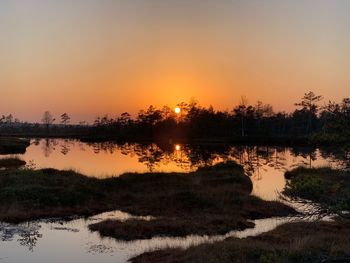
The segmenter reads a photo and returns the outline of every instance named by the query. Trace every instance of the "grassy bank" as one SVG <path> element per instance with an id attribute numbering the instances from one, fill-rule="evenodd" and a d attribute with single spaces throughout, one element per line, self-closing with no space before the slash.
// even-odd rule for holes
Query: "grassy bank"
<path id="1" fill-rule="evenodd" d="M 26 139 L 15 138 L 11 137 L 0 137 L 0 154 L 21 154 L 25 153 L 26 149 L 30 144 L 30 140 Z"/>
<path id="2" fill-rule="evenodd" d="M 165 262 L 169 263 L 192 262 L 221 262 L 254 263 L 258 262 L 263 263 L 278 263 L 282 262 L 286 263 L 315 262 L 350 262 L 350 255 L 345 253 L 350 252 L 350 243 L 348 240 L 348 235 L 350 227 L 336 222 L 321 222 L 319 223 L 291 223 L 280 226 L 274 230 L 255 237 L 249 237 L 244 239 L 230 238 L 223 241 L 211 244 L 205 244 L 193 247 L 186 250 L 178 249 L 167 249 L 145 253 L 132 259 L 132 263 L 156 263 Z"/>
<path id="3" fill-rule="evenodd" d="M 284 216 L 294 213 L 294 210 L 278 202 L 267 202 L 250 195 L 252 188 L 251 180 L 244 174 L 242 167 L 234 163 L 228 163 L 199 169 L 195 173 L 185 174 L 128 174 L 120 178 L 129 182 L 130 189 L 129 193 L 135 193 L 125 200 L 123 209 L 132 213 L 150 214 L 159 218 L 149 221 L 142 221 L 133 219 L 122 222 L 115 220 L 106 220 L 89 226 L 92 231 L 97 231 L 102 235 L 126 240 L 149 238 L 162 235 L 183 236 L 190 234 L 224 234 L 233 229 L 245 229 L 254 225 L 246 220 L 276 216 Z"/>
<path id="4" fill-rule="evenodd" d="M 123 224 L 116 221 L 104 221 L 91 226 L 91 230 L 98 230 L 102 235 L 111 236 L 122 239 L 148 238 L 152 236 L 161 234 L 174 235 L 185 235 L 191 233 L 221 234 L 234 229 L 242 229 L 253 226 L 246 219 L 252 219 L 288 215 L 295 211 L 282 203 L 264 201 L 250 195 L 252 188 L 251 180 L 244 175 L 242 167 L 233 162 L 200 169 L 191 173 L 147 173 L 143 174 L 129 173 L 116 178 L 102 179 L 89 178 L 71 171 L 58 171 L 53 169 L 0 171 L 0 221 L 18 222 L 36 218 L 79 215 L 89 215 L 109 210 L 118 209 L 138 215 L 151 215 L 158 218 L 154 221 L 150 221 L 152 225 L 142 224 L 138 222 L 128 221 Z"/>
<path id="5" fill-rule="evenodd" d="M 321 206 L 323 213 L 339 213 L 343 211 L 350 211 L 350 171 L 327 168 L 307 168 L 302 167 L 286 172 L 285 176 L 288 180 L 284 193 L 286 195 L 292 198 L 301 198 L 313 201 L 319 203 Z"/>
<path id="6" fill-rule="evenodd" d="M 16 168 L 22 166 L 23 166 L 27 163 L 25 161 L 18 158 L 0 158 L 0 168 Z"/>

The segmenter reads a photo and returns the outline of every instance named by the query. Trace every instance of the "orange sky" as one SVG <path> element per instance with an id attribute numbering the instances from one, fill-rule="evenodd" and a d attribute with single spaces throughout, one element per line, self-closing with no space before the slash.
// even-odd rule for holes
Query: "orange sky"
<path id="1" fill-rule="evenodd" d="M 204 106 L 212 105 L 219 109 L 231 109 L 243 94 L 252 104 L 257 100 L 272 104 L 276 110 L 292 110 L 294 103 L 307 91 L 312 90 L 328 99 L 337 100 L 350 95 L 350 16 L 350 0 L 311 0 L 303 1 L 253 0 L 249 1 L 237 0 L 168 0 L 164 1 L 150 0 L 100 0 L 64 0 L 60 1 L 46 0 L 5 0 L 0 2 L 0 32 L 1 36 L 0 53 L 0 115 L 12 113 L 21 119 L 39 122 L 43 111 L 48 110 L 57 115 L 67 111 L 75 121 L 85 120 L 90 121 L 98 115 L 106 113 L 113 117 L 124 111 L 135 113 L 151 104 L 158 106 L 167 105 L 171 106 L 194 97 Z"/>

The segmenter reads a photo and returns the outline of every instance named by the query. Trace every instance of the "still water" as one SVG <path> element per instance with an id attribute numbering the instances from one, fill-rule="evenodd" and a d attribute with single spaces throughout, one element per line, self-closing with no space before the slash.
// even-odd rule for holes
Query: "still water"
<path id="1" fill-rule="evenodd" d="M 174 144 L 170 145 L 144 144 L 116 144 L 112 142 L 98 143 L 85 143 L 75 140 L 51 139 L 38 139 L 32 141 L 25 154 L 17 156 L 26 161 L 28 165 L 37 168 L 71 169 L 88 176 L 103 178 L 121 175 L 126 172 L 148 172 L 152 171 L 171 172 L 187 172 L 195 170 L 200 166 L 213 164 L 227 160 L 233 160 L 244 166 L 246 172 L 250 177 L 254 185 L 253 194 L 265 199 L 274 200 L 283 189 L 285 184 L 284 172 L 295 167 L 302 165 L 310 167 L 325 166 L 350 166 L 350 157 L 348 152 L 334 150 L 311 148 L 293 148 L 262 146 L 191 145 Z"/>
<path id="2" fill-rule="evenodd" d="M 126 172 L 166 171 L 188 172 L 196 169 L 200 166 L 213 164 L 227 160 L 234 160 L 244 166 L 246 172 L 250 177 L 253 183 L 253 194 L 267 200 L 274 200 L 279 198 L 279 194 L 285 186 L 284 171 L 302 165 L 310 167 L 324 166 L 343 167 L 349 167 L 350 161 L 350 156 L 348 152 L 311 148 L 292 148 L 264 146 L 229 146 L 221 145 L 199 146 L 175 144 L 171 145 L 140 144 L 88 143 L 72 140 L 52 139 L 54 140 L 32 140 L 31 145 L 23 155 L 17 156 L 27 161 L 28 166 L 38 169 L 48 167 L 60 169 L 72 169 L 88 176 L 92 176 L 101 178 L 119 175 Z M 232 236 L 242 238 L 271 230 L 277 226 L 291 220 L 297 220 L 292 218 L 273 218 L 254 221 L 256 227 L 242 231 L 234 231 L 222 236 L 190 236 L 182 238 L 158 237 L 147 240 L 139 240 L 128 242 L 123 242 L 108 238 L 102 238 L 96 233 L 92 233 L 86 228 L 89 224 L 108 218 L 123 220 L 130 218 L 132 215 L 118 211 L 104 213 L 87 219 L 76 219 L 69 222 L 51 221 L 35 221 L 14 226 L 10 224 L 0 223 L 0 262 L 125 262 L 131 257 L 153 249 L 168 247 L 187 247 L 194 244 L 217 241 Z M 151 220 L 146 217 L 140 219 Z"/>
<path id="3" fill-rule="evenodd" d="M 112 263 L 117 262 L 125 262 L 132 257 L 146 252 L 161 248 L 174 247 L 179 247 L 186 248 L 190 246 L 207 242 L 221 241 L 228 237 L 235 237 L 242 238 L 255 235 L 272 230 L 279 225 L 297 220 L 292 218 L 278 218 L 255 220 L 255 228 L 242 231 L 233 231 L 221 236 L 202 236 L 192 235 L 181 238 L 163 237 L 156 237 L 148 240 L 120 241 L 110 238 L 102 238 L 96 233 L 91 233 L 88 229 L 88 225 L 104 219 L 112 218 L 122 220 L 132 217 L 131 215 L 118 211 L 114 211 L 101 214 L 90 218 L 86 220 L 82 219 L 77 219 L 70 222 L 47 222 L 43 221 L 26 223 L 18 225 L 0 224 L 0 262 L 13 263 L 17 263 L 21 262 L 32 263 L 48 262 L 52 263 L 73 262 L 81 263 L 94 262 Z"/>

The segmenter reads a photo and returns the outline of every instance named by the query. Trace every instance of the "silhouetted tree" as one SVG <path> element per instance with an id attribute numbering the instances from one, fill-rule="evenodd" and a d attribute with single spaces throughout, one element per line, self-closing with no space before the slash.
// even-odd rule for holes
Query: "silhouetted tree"
<path id="1" fill-rule="evenodd" d="M 247 105 L 248 101 L 247 101 L 246 97 L 242 96 L 239 104 L 233 111 L 236 116 L 240 119 L 241 125 L 241 135 L 243 138 L 246 134 L 245 129 L 245 125 L 247 110 Z"/>
<path id="2" fill-rule="evenodd" d="M 303 108 L 301 110 L 307 113 L 308 117 L 306 128 L 306 133 L 311 133 L 312 129 L 312 122 L 315 118 L 317 114 L 319 108 L 318 103 L 320 101 L 324 98 L 323 97 L 319 95 L 315 95 L 314 93 L 310 91 L 310 92 L 304 94 L 304 95 L 300 103 L 295 103 L 295 106 L 299 106 Z"/>
<path id="3" fill-rule="evenodd" d="M 61 116 L 61 124 L 66 125 L 70 123 L 70 119 L 71 119 L 69 115 L 67 113 L 63 113 Z"/>
<path id="4" fill-rule="evenodd" d="M 163 120 L 165 120 L 169 118 L 174 118 L 174 112 L 170 107 L 166 105 L 165 107 L 164 105 L 161 111 Z"/>
<path id="5" fill-rule="evenodd" d="M 123 127 L 127 127 L 126 126 L 131 124 L 132 121 L 131 116 L 129 113 L 125 112 L 121 114 L 119 118 L 118 116 L 117 122 Z"/>
<path id="6" fill-rule="evenodd" d="M 32 123 L 18 122 L 11 114 L 7 116 L 3 115 L 0 119 L 0 133 L 20 136 L 33 135 L 43 136 L 48 132 L 49 126 L 53 126 L 50 130 L 52 136 L 73 136 L 92 141 L 117 140 L 123 141 L 142 140 L 153 140 L 165 142 L 170 142 L 179 139 L 227 140 L 232 142 L 239 141 L 246 143 L 284 143 L 335 142 L 339 143 L 348 142 L 350 138 L 350 98 L 345 98 L 340 102 L 330 102 L 322 108 L 318 107 L 322 97 L 309 92 L 304 95 L 300 103 L 295 103 L 299 108 L 292 113 L 280 112 L 274 113 L 271 105 L 264 104 L 260 101 L 253 105 L 248 104 L 247 99 L 243 97 L 237 106 L 233 107 L 233 112 L 215 110 L 212 106 L 206 107 L 200 106 L 197 101 L 193 99 L 188 103 L 183 102 L 177 105 L 181 110 L 181 114 L 176 114 L 173 107 L 165 106 L 159 109 L 151 105 L 145 110 L 141 110 L 135 119 L 126 112 L 115 118 L 111 118 L 106 115 L 97 117 L 92 126 L 82 121 L 77 125 L 53 125 L 54 118 L 48 111 L 44 113 L 42 120 L 43 125 Z M 65 112 L 61 117 L 61 124 L 68 124 L 70 118 Z"/>
<path id="7" fill-rule="evenodd" d="M 13 115 L 12 114 L 8 114 L 10 115 L 6 116 L 5 121 L 7 124 L 11 124 L 13 121 Z"/>
<path id="8" fill-rule="evenodd" d="M 48 111 L 45 111 L 42 118 L 42 122 L 46 127 L 47 131 L 49 128 L 49 126 L 53 124 L 55 120 L 55 119 L 52 114 Z"/>

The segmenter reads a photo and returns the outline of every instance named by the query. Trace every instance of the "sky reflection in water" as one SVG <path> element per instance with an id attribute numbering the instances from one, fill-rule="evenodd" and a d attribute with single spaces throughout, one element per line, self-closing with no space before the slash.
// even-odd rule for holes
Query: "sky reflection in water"
<path id="1" fill-rule="evenodd" d="M 60 169 L 73 169 L 89 176 L 102 177 L 117 176 L 125 172 L 145 172 L 150 171 L 181 172 L 188 172 L 194 170 L 199 166 L 210 165 L 227 160 L 234 160 L 243 165 L 253 184 L 253 194 L 268 200 L 277 199 L 285 184 L 284 171 L 300 165 L 311 166 L 349 166 L 349 152 L 331 151 L 323 149 L 271 147 L 263 146 L 193 146 L 185 145 L 127 144 L 118 145 L 114 143 L 88 143 L 72 140 L 52 139 L 54 140 L 33 140 L 26 153 L 20 157 L 36 168 L 50 167 Z M 190 236 L 183 238 L 157 237 L 150 240 L 139 240 L 128 242 L 117 241 L 110 238 L 102 238 L 96 233 L 92 233 L 87 229 L 88 224 L 108 218 L 116 218 L 123 220 L 130 218 L 129 214 L 118 211 L 105 213 L 86 219 L 76 219 L 69 222 L 32 222 L 21 224 L 16 226 L 0 223 L 0 262 L 72 262 L 125 262 L 130 257 L 155 248 L 171 246 L 187 247 L 193 244 L 221 240 L 229 236 L 243 237 L 257 234 L 271 230 L 277 226 L 293 219 L 279 218 L 256 220 L 256 228 L 238 232 L 233 231 L 225 235 L 210 237 Z M 143 220 L 151 220 L 147 217 Z"/>
<path id="2" fill-rule="evenodd" d="M 265 199 L 276 199 L 285 185 L 284 172 L 300 165 L 315 167 L 320 166 L 350 166 L 350 157 L 348 152 L 323 149 L 299 147 L 293 148 L 262 146 L 193 145 L 169 144 L 165 145 L 149 144 L 116 144 L 112 142 L 98 143 L 85 143 L 74 140 L 52 139 L 33 140 L 25 155 L 20 155 L 28 164 L 40 168 L 72 169 L 88 176 L 103 177 L 117 176 L 126 172 L 146 172 L 150 171 L 173 172 L 187 172 L 195 170 L 200 166 L 213 164 L 227 160 L 234 160 L 244 166 L 246 173 L 250 176 L 254 186 L 253 194 Z"/>

